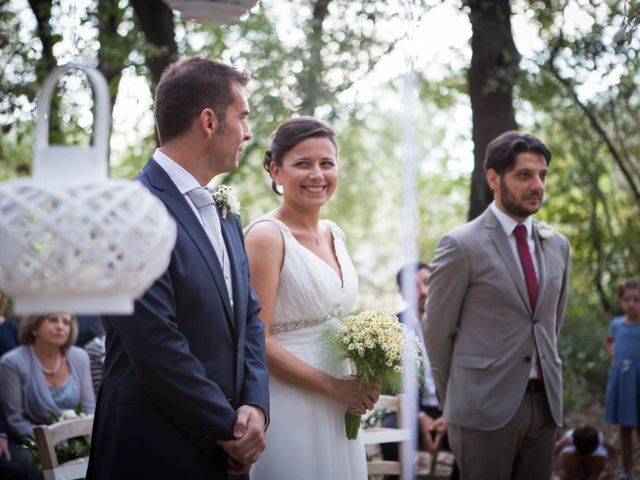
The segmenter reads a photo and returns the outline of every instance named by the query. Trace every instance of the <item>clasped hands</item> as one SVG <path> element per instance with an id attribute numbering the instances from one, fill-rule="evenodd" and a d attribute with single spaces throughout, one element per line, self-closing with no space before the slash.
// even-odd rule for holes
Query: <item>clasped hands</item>
<path id="1" fill-rule="evenodd" d="M 420 431 L 422 441 L 427 451 L 433 455 L 440 450 L 442 439 L 446 431 L 447 424 L 445 419 L 441 417 L 435 420 L 431 417 L 425 414 L 419 417 Z"/>
<path id="2" fill-rule="evenodd" d="M 255 463 L 266 446 L 265 436 L 266 418 L 264 412 L 255 406 L 247 405 L 243 405 L 236 410 L 236 420 L 233 433 L 235 439 L 226 441 L 217 441 L 218 445 L 228 454 L 228 473 L 232 475 L 247 475 L 253 463 Z"/>

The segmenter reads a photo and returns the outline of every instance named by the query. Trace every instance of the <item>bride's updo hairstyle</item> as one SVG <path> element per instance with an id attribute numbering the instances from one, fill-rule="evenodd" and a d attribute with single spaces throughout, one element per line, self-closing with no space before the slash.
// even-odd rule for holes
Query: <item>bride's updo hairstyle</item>
<path id="1" fill-rule="evenodd" d="M 270 149 L 266 151 L 264 156 L 263 167 L 270 175 L 270 166 L 272 162 L 278 166 L 282 166 L 283 158 L 288 152 L 301 142 L 309 138 L 316 137 L 324 137 L 329 139 L 336 149 L 336 155 L 338 150 L 335 132 L 325 123 L 315 118 L 308 116 L 303 116 L 286 121 L 281 124 L 274 132 L 271 137 Z M 277 188 L 276 182 L 272 180 L 272 189 L 276 194 L 281 195 Z"/>

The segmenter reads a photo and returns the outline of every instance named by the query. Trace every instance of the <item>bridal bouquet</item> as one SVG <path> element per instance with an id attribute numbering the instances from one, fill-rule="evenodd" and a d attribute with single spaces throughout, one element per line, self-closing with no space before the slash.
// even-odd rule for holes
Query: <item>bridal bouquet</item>
<path id="1" fill-rule="evenodd" d="M 409 349 L 413 349 L 413 355 L 416 360 L 416 372 L 420 379 L 423 373 L 423 360 L 421 356 L 420 341 L 416 335 L 398 320 L 396 316 L 384 310 L 370 310 L 346 317 L 335 331 L 334 342 L 339 359 L 349 359 L 355 366 L 358 378 L 365 383 L 377 382 L 384 393 L 395 394 L 401 391 L 402 383 L 403 361 L 405 356 L 409 355 Z M 353 439 L 357 438 L 360 422 L 360 416 L 348 411 L 345 415 L 346 434 L 348 439 Z M 405 345 L 408 338 L 410 345 Z"/>

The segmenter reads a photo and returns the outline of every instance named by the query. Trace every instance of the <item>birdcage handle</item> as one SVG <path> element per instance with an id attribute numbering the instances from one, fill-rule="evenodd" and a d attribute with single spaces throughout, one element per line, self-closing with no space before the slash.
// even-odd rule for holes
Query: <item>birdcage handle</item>
<path id="1" fill-rule="evenodd" d="M 57 176 L 61 171 L 71 168 L 79 168 L 84 173 L 84 177 L 106 178 L 108 173 L 108 162 L 111 110 L 110 96 L 107 82 L 101 72 L 89 66 L 77 62 L 73 62 L 55 68 L 45 79 L 37 104 L 37 116 L 34 147 L 33 168 L 33 178 Z M 94 100 L 93 135 L 92 145 L 88 147 L 61 145 L 49 145 L 50 128 L 49 121 L 52 96 L 59 79 L 71 70 L 82 70 L 91 83 Z M 56 164 L 58 161 L 64 165 Z"/>

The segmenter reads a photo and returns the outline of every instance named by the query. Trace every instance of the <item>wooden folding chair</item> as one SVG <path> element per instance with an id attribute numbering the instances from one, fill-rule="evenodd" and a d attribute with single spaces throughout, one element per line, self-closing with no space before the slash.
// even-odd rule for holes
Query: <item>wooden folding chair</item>
<path id="1" fill-rule="evenodd" d="M 81 436 L 90 436 L 92 429 L 93 417 L 61 421 L 50 425 L 41 425 L 34 428 L 34 434 L 37 442 L 38 452 L 42 465 L 45 480 L 64 480 L 85 479 L 88 463 L 88 457 L 72 460 L 59 465 L 57 456 L 54 448 L 56 444 L 68 439 Z"/>
<path id="2" fill-rule="evenodd" d="M 361 431 L 365 445 L 388 443 L 398 443 L 399 461 L 377 460 L 379 459 L 372 460 L 367 463 L 368 475 L 400 475 L 402 462 L 402 443 L 411 440 L 411 430 L 407 428 L 398 428 L 372 427 Z M 389 412 L 395 412 L 397 417 L 397 425 L 403 425 L 403 414 L 402 410 L 403 394 L 395 396 L 389 396 L 381 395 L 375 405 L 375 410 L 379 410 L 383 409 Z"/>
<path id="3" fill-rule="evenodd" d="M 390 461 L 375 458 L 367 462 L 368 475 L 401 475 L 403 456 L 402 443 L 410 441 L 412 431 L 408 428 L 401 428 L 371 427 L 361 431 L 365 445 L 371 445 L 385 443 L 398 443 L 398 451 L 399 457 L 398 461 Z M 411 461 L 415 461 L 415 473 L 417 478 L 425 480 L 440 480 L 449 478 L 452 464 L 451 458 L 439 451 L 433 456 L 426 452 L 416 452 Z M 402 405 L 404 395 L 388 396 L 381 395 L 373 410 L 383 410 L 387 412 L 395 412 L 398 426 L 404 425 Z M 443 469 L 447 473 L 440 473 Z"/>

